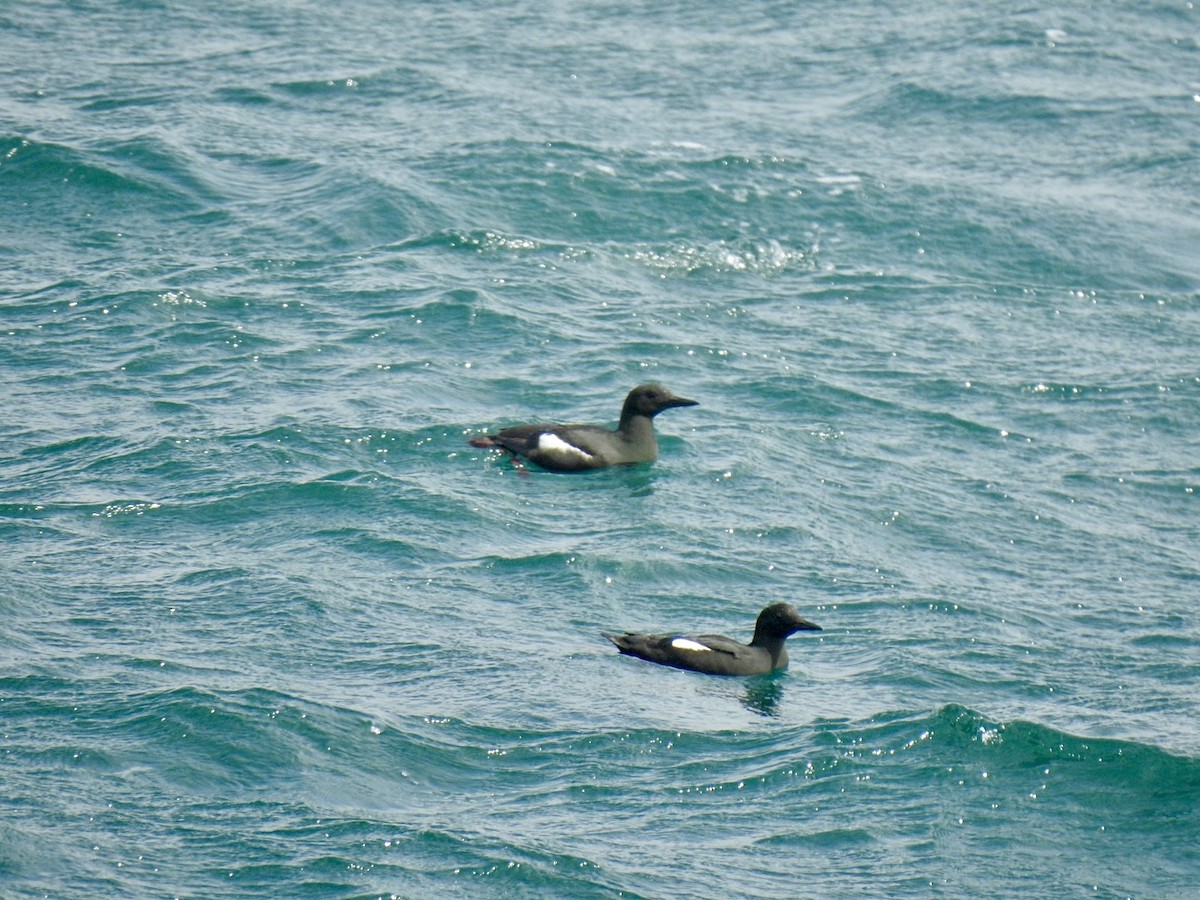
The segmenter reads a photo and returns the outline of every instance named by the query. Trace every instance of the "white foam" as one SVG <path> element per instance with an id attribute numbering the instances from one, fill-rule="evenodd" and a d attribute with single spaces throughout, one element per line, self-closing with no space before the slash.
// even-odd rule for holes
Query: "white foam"
<path id="1" fill-rule="evenodd" d="M 671 642 L 672 647 L 684 650 L 711 652 L 711 648 L 691 639 L 682 637 L 676 637 Z"/>
<path id="2" fill-rule="evenodd" d="M 538 443 L 538 449 L 543 452 L 561 455 L 575 456 L 585 460 L 591 460 L 593 456 L 582 449 L 566 441 L 551 433 L 544 433 L 539 436 Z"/>

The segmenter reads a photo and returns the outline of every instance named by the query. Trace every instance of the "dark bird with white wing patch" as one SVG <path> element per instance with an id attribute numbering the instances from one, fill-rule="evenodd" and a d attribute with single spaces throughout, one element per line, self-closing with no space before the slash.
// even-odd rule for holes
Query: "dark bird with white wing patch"
<path id="1" fill-rule="evenodd" d="M 747 645 L 722 635 L 646 634 L 628 632 L 624 634 L 603 634 L 622 653 L 663 665 L 711 674 L 741 676 L 765 674 L 786 667 L 789 662 L 785 642 L 790 635 L 800 630 L 821 631 L 819 626 L 801 617 L 795 607 L 786 603 L 777 603 L 766 607 L 758 616 L 753 638 Z"/>
<path id="2" fill-rule="evenodd" d="M 659 384 L 650 383 L 635 387 L 626 397 L 616 429 L 592 425 L 568 425 L 534 424 L 510 427 L 493 434 L 470 438 L 469 443 L 475 447 L 501 449 L 550 471 L 573 472 L 655 461 L 658 455 L 658 447 L 652 419 L 659 413 L 669 408 L 693 406 L 698 402 L 677 396 Z"/>

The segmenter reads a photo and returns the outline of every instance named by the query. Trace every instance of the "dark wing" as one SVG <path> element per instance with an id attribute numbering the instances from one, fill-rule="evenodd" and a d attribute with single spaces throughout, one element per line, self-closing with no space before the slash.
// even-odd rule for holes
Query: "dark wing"
<path id="1" fill-rule="evenodd" d="M 712 674 L 742 676 L 764 674 L 772 670 L 772 660 L 770 654 L 762 648 L 746 645 L 725 636 L 708 634 L 693 636 L 683 639 L 708 647 L 708 651 L 693 651 L 685 656 L 686 663 L 681 666 Z M 672 647 L 680 648 L 681 639 L 672 640 Z"/>
<path id="2" fill-rule="evenodd" d="M 552 430 L 552 426 L 534 425 L 524 425 L 505 429 L 495 434 L 489 436 L 492 446 L 500 447 L 515 454 L 525 456 L 532 450 L 536 449 L 540 434 L 548 430 Z"/>
<path id="3" fill-rule="evenodd" d="M 709 647 L 711 651 L 728 654 L 736 658 L 743 658 L 748 656 L 751 648 L 746 645 L 723 635 L 708 634 L 691 636 L 690 639 Z"/>
<path id="4" fill-rule="evenodd" d="M 622 653 L 667 666 L 712 674 L 727 675 L 752 674 L 770 667 L 755 650 L 723 636 L 715 635 L 699 635 L 660 634 L 654 635 L 628 633 L 621 635 L 605 635 Z"/>
<path id="5" fill-rule="evenodd" d="M 566 472 L 587 470 L 607 465 L 607 460 L 591 437 L 605 434 L 604 430 L 575 426 L 571 427 L 539 425 L 528 425 L 506 429 L 491 437 L 494 443 L 548 470 Z"/>

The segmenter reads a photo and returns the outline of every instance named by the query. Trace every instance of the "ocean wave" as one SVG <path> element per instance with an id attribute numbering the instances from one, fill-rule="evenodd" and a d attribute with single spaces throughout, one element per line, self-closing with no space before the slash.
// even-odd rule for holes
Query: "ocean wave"
<path id="1" fill-rule="evenodd" d="M 772 275 L 788 270 L 815 271 L 818 265 L 816 244 L 804 248 L 786 247 L 776 239 L 762 241 L 749 239 L 733 242 L 721 240 L 703 247 L 682 244 L 666 247 L 643 247 L 627 251 L 627 257 L 651 270 L 667 275 L 689 275 L 706 270 L 718 273 L 738 272 L 759 275 Z"/>
<path id="2" fill-rule="evenodd" d="M 1094 775 L 1099 782 L 1125 778 L 1124 772 L 1146 771 L 1145 785 L 1172 784 L 1188 790 L 1200 787 L 1200 760 L 1171 753 L 1149 743 L 1074 735 L 1052 726 L 1024 720 L 1001 721 L 989 718 L 969 708 L 951 704 L 927 713 L 900 713 L 879 715 L 870 724 L 857 723 L 843 734 L 835 729 L 825 732 L 838 746 L 846 748 L 842 758 L 868 763 L 908 753 L 937 757 L 950 753 L 961 757 L 964 764 L 978 763 L 1018 771 L 1054 763 L 1079 763 L 1081 768 L 1073 770 L 1083 777 Z"/>
<path id="3" fill-rule="evenodd" d="M 57 200 L 77 206 L 114 204 L 117 197 L 124 197 L 127 204 L 149 203 L 161 214 L 176 214 L 203 209 L 213 198 L 201 178 L 195 176 L 184 154 L 155 136 L 144 135 L 110 141 L 86 147 L 29 138 L 10 139 L 10 148 L 3 158 L 3 172 L 15 199 L 26 196 L 42 204 Z"/>

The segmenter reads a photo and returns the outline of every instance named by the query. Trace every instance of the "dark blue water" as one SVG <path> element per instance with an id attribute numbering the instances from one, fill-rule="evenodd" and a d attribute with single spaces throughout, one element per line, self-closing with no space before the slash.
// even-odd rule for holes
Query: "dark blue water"
<path id="1" fill-rule="evenodd" d="M 1200 14 L 1187 2 L 1137 7 L 745 4 L 509 4 L 36 2 L 0 12 L 0 366 L 0 540 L 0 894 L 6 897 L 873 896 L 1183 897 L 1200 887 L 1200 363 Z M 653 379 L 701 404 L 662 414 L 657 464 L 574 476 L 527 473 L 465 442 L 482 430 L 541 418 L 613 423 L 628 388 Z M 790 670 L 764 678 L 720 680 L 618 657 L 601 630 L 686 628 L 748 637 L 758 610 L 785 599 L 826 630 L 792 637 Z"/>

